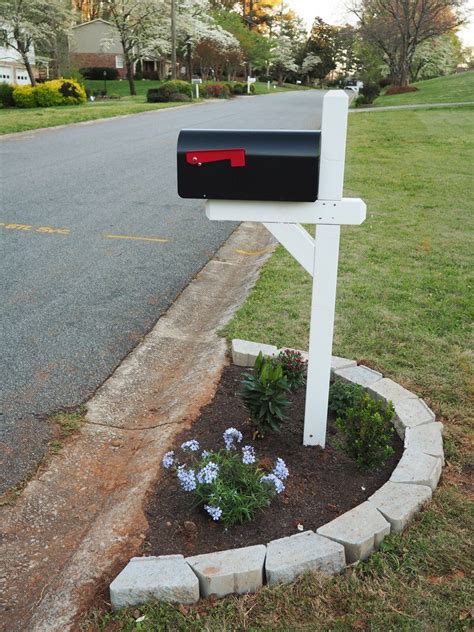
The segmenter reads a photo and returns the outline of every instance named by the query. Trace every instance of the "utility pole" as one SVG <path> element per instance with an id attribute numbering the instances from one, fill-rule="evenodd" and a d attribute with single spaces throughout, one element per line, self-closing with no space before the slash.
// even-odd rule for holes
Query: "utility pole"
<path id="1" fill-rule="evenodd" d="M 176 73 L 176 0 L 171 0 L 171 67 L 171 75 L 173 80 L 176 80 L 177 76 Z"/>

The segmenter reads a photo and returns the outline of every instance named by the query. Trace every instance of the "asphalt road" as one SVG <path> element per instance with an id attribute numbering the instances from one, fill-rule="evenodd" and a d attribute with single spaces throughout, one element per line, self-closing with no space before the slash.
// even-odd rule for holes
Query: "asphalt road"
<path id="1" fill-rule="evenodd" d="M 0 493 L 29 476 L 42 457 L 53 428 L 46 418 L 58 409 L 77 406 L 93 394 L 154 324 L 233 230 L 234 224 L 208 221 L 203 212 L 203 202 L 180 199 L 176 192 L 176 141 L 179 130 L 185 127 L 206 128 L 319 129 L 322 93 L 314 91 L 235 99 L 230 102 L 218 102 L 23 134 L 0 140 L 0 285 L 1 289 L 0 392 Z"/>

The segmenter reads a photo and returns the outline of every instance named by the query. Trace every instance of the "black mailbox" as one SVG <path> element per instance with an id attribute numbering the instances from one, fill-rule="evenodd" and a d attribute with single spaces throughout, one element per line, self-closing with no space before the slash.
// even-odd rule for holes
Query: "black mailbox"
<path id="1" fill-rule="evenodd" d="M 318 193 L 320 142 L 320 131 L 203 130 L 181 130 L 178 141 L 178 192 L 181 198 L 196 198 L 234 200 L 256 200 L 313 202 L 317 199 Z"/>

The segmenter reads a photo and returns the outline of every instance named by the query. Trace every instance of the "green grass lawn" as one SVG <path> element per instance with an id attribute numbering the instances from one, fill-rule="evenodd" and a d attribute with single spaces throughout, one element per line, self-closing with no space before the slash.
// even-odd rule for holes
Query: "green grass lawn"
<path id="1" fill-rule="evenodd" d="M 375 106 L 396 105 L 402 105 L 424 103 L 431 103 L 474 102 L 474 71 L 466 72 L 417 82 L 412 84 L 419 91 L 402 94 L 387 96 L 381 96 L 377 98 L 374 104 Z"/>
<path id="2" fill-rule="evenodd" d="M 129 89 L 129 84 L 127 80 L 107 80 L 106 85 L 108 95 L 117 95 L 122 97 L 126 96 L 130 96 Z M 135 84 L 137 96 L 145 97 L 148 89 L 156 88 L 163 82 L 156 80 L 136 80 Z M 92 91 L 90 92 L 101 91 L 104 89 L 104 80 L 84 80 L 84 85 Z"/>
<path id="3" fill-rule="evenodd" d="M 425 398 L 445 425 L 446 469 L 434 499 L 404 534 L 387 537 L 380 552 L 335 578 L 306 577 L 287 587 L 265 588 L 256 595 L 206 602 L 187 608 L 158 604 L 130 609 L 115 615 L 104 609 L 89 613 L 84 630 L 160 630 L 201 631 L 267 630 L 386 631 L 452 632 L 471 629 L 473 595 L 472 505 L 468 505 L 469 432 L 472 428 L 473 375 L 472 354 L 474 218 L 472 211 L 471 167 L 474 156 L 472 132 L 474 108 L 385 112 L 350 117 L 345 195 L 360 196 L 368 203 L 368 218 L 362 226 L 342 228 L 334 353 L 363 361 Z M 281 247 L 266 264 L 252 294 L 223 333 L 227 336 L 307 349 L 311 279 Z M 147 618 L 140 624 L 134 622 L 142 613 Z"/>

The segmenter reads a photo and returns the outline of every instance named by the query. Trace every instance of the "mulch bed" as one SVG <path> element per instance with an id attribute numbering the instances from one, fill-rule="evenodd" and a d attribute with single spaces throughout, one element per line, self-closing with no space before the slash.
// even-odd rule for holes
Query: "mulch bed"
<path id="1" fill-rule="evenodd" d="M 230 365 L 224 369 L 216 395 L 194 423 L 192 429 L 178 436 L 173 448 L 180 454 L 179 446 L 186 439 L 197 438 L 203 450 L 223 449 L 222 433 L 230 426 L 238 428 L 244 436 L 241 446 L 250 443 L 256 447 L 257 457 L 272 464 L 278 456 L 284 459 L 290 472 L 285 491 L 274 499 L 267 510 L 259 514 L 253 522 L 226 528 L 211 520 L 207 513 L 198 509 L 191 509 L 193 495 L 182 491 L 174 474 L 164 471 L 149 501 L 146 512 L 150 524 L 143 552 L 147 555 L 181 554 L 190 555 L 265 543 L 271 540 L 298 533 L 297 525 L 303 525 L 304 530 L 314 530 L 364 501 L 388 480 L 402 454 L 403 444 L 394 432 L 392 445 L 395 451 L 384 467 L 372 472 L 361 471 L 349 457 L 336 447 L 338 432 L 331 418 L 328 423 L 328 439 L 326 449 L 302 446 L 305 393 L 305 387 L 291 395 L 292 404 L 282 432 L 268 434 L 265 439 L 253 441 L 247 412 L 239 396 L 242 373 L 249 370 Z"/>

